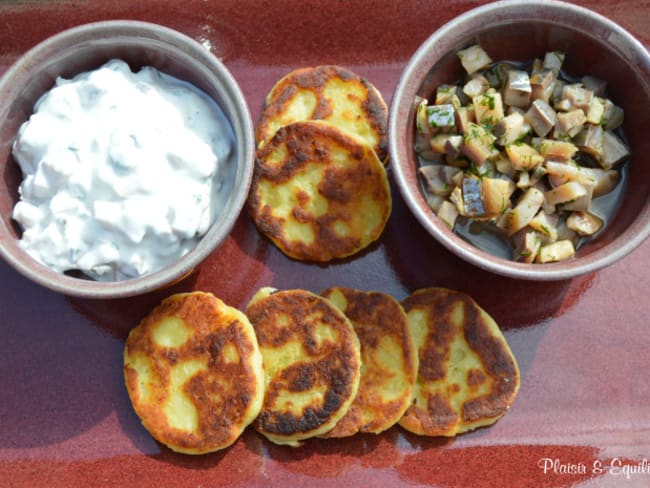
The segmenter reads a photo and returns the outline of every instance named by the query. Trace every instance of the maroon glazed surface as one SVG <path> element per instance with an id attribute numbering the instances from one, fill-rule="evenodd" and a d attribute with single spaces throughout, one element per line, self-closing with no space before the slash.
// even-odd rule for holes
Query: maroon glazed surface
<path id="1" fill-rule="evenodd" d="M 381 241 L 362 254 L 327 266 L 292 262 L 260 236 L 246 215 L 241 215 L 223 246 L 171 290 L 111 301 L 69 299 L 30 282 L 0 261 L 0 486 L 570 486 L 590 480 L 590 486 L 646 486 L 650 481 L 646 462 L 645 472 L 631 473 L 628 481 L 622 467 L 642 471 L 644 459 L 650 458 L 650 242 L 647 241 L 617 263 L 596 273 L 565 281 L 523 282 L 486 272 L 463 261 L 435 241 L 421 226 L 393 186 L 394 210 Z M 272 445 L 250 429 L 228 450 L 196 458 L 173 453 L 152 440 L 133 412 L 122 379 L 122 352 L 128 331 L 166 295 L 177 291 L 204 290 L 241 309 L 260 286 L 299 287 L 317 292 L 336 285 L 391 293 L 398 300 L 420 287 L 444 286 L 469 293 L 502 327 L 522 370 L 522 387 L 512 409 L 495 425 L 454 439 L 416 438 L 397 427 L 379 435 L 358 435 L 348 439 L 309 440 L 299 449 Z M 416 49 L 438 26 L 482 1 L 449 1 L 443 8 L 432 3 L 391 1 L 326 2 L 322 6 L 307 2 L 117 0 L 115 1 L 0 2 L 0 71 L 44 38 L 71 26 L 102 19 L 129 18 L 163 23 L 200 41 L 219 56 L 243 88 L 255 122 L 266 94 L 276 80 L 293 68 L 336 62 L 366 77 L 380 89 L 389 104 L 403 67 Z M 646 46 L 650 45 L 650 11 L 643 2 L 606 0 L 579 3 L 618 21 Z"/>

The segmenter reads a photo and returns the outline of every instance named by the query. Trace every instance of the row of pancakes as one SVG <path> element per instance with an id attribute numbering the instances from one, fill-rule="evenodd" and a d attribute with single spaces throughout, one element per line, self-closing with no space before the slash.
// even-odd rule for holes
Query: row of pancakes
<path id="1" fill-rule="evenodd" d="M 491 424 L 506 412 L 518 393 L 520 378 L 517 363 L 495 321 L 466 294 L 442 288 L 419 289 L 401 302 L 384 293 L 334 287 L 317 294 L 299 289 L 278 291 L 264 287 L 252 299 L 243 313 L 206 292 L 175 294 L 163 301 L 129 334 L 124 353 L 124 372 L 127 389 L 137 415 L 153 437 L 173 450 L 197 455 L 231 446 L 249 424 L 274 443 L 296 446 L 306 439 L 316 437 L 346 437 L 358 432 L 381 433 L 397 423 L 409 432 L 430 436 L 450 436 Z"/>
<path id="2" fill-rule="evenodd" d="M 379 91 L 367 80 L 345 68 L 331 65 L 301 68 L 291 72 L 278 81 L 267 95 L 256 133 L 258 148 L 248 204 L 249 214 L 259 230 L 289 257 L 300 260 L 324 262 L 353 255 L 378 239 L 386 225 L 392 209 L 392 201 L 388 179 L 384 165 L 388 160 L 387 141 L 388 109 Z"/>

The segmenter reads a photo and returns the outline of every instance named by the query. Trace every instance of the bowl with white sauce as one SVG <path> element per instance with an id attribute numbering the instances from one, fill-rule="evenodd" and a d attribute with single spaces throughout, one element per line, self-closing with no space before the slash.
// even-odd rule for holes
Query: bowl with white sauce
<path id="1" fill-rule="evenodd" d="M 401 74 L 392 99 L 389 121 L 389 150 L 394 177 L 405 202 L 422 226 L 444 247 L 475 266 L 511 278 L 531 280 L 561 280 L 596 271 L 625 257 L 650 235 L 650 168 L 646 160 L 650 149 L 648 107 L 650 103 L 650 56 L 644 46 L 621 26 L 591 10 L 562 1 L 501 0 L 468 11 L 439 28 L 416 50 Z"/>
<path id="2" fill-rule="evenodd" d="M 0 79 L 0 164 L 2 171 L 0 254 L 16 270 L 41 285 L 68 295 L 95 298 L 115 298 L 145 293 L 172 284 L 188 274 L 221 244 L 230 232 L 243 207 L 250 186 L 254 159 L 254 134 L 249 108 L 236 80 L 223 63 L 198 42 L 170 28 L 139 21 L 119 20 L 92 23 L 73 28 L 43 41 L 20 58 Z"/>

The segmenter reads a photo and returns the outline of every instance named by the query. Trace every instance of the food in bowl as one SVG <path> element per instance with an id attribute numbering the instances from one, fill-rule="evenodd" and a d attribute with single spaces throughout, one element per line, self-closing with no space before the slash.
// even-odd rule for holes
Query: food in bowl
<path id="1" fill-rule="evenodd" d="M 512 259 L 528 263 L 545 263 L 563 260 L 574 256 L 576 248 L 595 236 L 605 227 L 608 210 L 597 206 L 598 198 L 620 188 L 621 168 L 631 153 L 618 130 L 623 120 L 623 110 L 606 96 L 606 82 L 588 75 L 578 79 L 562 70 L 565 54 L 557 51 L 546 52 L 544 57 L 527 64 L 505 61 L 495 63 L 479 45 L 473 45 L 456 53 L 468 76 L 460 84 L 443 84 L 437 87 L 433 104 L 418 96 L 416 116 L 416 147 L 420 162 L 419 170 L 430 206 L 447 225 L 466 235 L 484 232 L 503 240 L 503 246 L 510 246 Z"/>
<path id="2" fill-rule="evenodd" d="M 13 209 L 13 217 L 22 227 L 21 246 L 39 262 L 59 272 L 79 271 L 98 281 L 119 281 L 157 271 L 174 262 L 193 249 L 215 220 L 227 196 L 223 179 L 232 178 L 234 133 L 221 108 L 199 88 L 148 66 L 134 73 L 126 62 L 115 59 L 94 70 L 81 73 L 70 79 L 58 78 L 54 87 L 39 99 L 30 118 L 21 126 L 13 146 L 13 154 L 23 173 L 23 180 L 19 188 L 20 198 Z"/>
<path id="3" fill-rule="evenodd" d="M 431 208 L 450 228 L 471 226 L 471 232 L 488 232 L 501 237 L 512 247 L 512 258 L 517 261 L 543 263 L 563 260 L 574 256 L 576 248 L 603 229 L 608 216 L 593 206 L 597 198 L 613 191 L 621 179 L 620 167 L 630 154 L 624 140 L 615 132 L 623 123 L 623 110 L 605 95 L 606 82 L 588 75 L 577 79 L 562 70 L 565 53 L 551 51 L 527 64 L 504 61 L 495 63 L 479 45 L 473 45 L 457 53 L 468 77 L 459 84 L 444 84 L 437 87 L 433 104 L 423 98 L 417 97 L 416 126 L 420 171 Z"/>

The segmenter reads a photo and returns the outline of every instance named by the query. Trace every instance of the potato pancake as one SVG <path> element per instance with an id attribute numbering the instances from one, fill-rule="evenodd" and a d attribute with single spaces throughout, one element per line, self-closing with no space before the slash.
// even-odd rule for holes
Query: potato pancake
<path id="1" fill-rule="evenodd" d="M 349 320 L 330 302 L 322 297 L 304 290 L 275 291 L 269 288 L 262 288 L 253 298 L 246 311 L 257 335 L 266 373 L 266 392 L 262 409 L 253 426 L 262 434 L 274 443 L 298 446 L 302 440 L 320 435 L 332 429 L 347 412 L 358 390 L 361 366 L 359 341 Z"/>
<path id="2" fill-rule="evenodd" d="M 190 454 L 201 454 L 225 448 L 232 444 L 260 412 L 264 396 L 264 374 L 261 355 L 252 325 L 243 313 L 227 305 L 210 293 L 194 292 L 173 295 L 166 299 L 149 314 L 129 334 L 124 352 L 124 373 L 127 390 L 136 413 L 152 436 L 175 451 Z"/>
<path id="3" fill-rule="evenodd" d="M 322 296 L 326 297 L 350 319 L 359 339 L 361 347 L 361 378 L 358 392 L 347 414 L 327 433 L 322 437 L 346 437 L 360 432 L 377 434 L 393 426 L 401 417 L 410 404 L 417 374 L 417 355 L 404 311 L 401 306 L 392 296 L 378 292 L 367 292 L 341 287 L 333 287 L 322 292 Z"/>
<path id="4" fill-rule="evenodd" d="M 248 204 L 249 212 L 258 229 L 275 243 L 287 256 L 300 260 L 323 262 L 352 255 L 363 249 L 380 237 L 391 213 L 392 201 L 386 170 L 370 148 L 334 126 L 320 121 L 301 121 L 282 127 L 266 145 L 257 152 L 255 168 Z"/>
<path id="5" fill-rule="evenodd" d="M 516 361 L 497 324 L 473 299 L 462 293 L 441 288 L 429 288 L 416 291 L 402 302 L 419 356 L 419 367 L 413 402 L 398 424 L 414 434 L 433 436 L 450 436 L 493 423 L 506 413 L 517 395 L 520 383 L 520 373 Z"/>
<path id="6" fill-rule="evenodd" d="M 324 65 L 314 67 L 300 68 L 286 75 L 276 83 L 267 96 L 257 129 L 258 148 L 269 141 L 280 127 L 302 120 L 323 120 L 359 137 L 373 149 L 382 162 L 387 161 L 387 130 L 388 108 L 379 91 L 366 79 L 343 67 L 332 65 Z"/>

